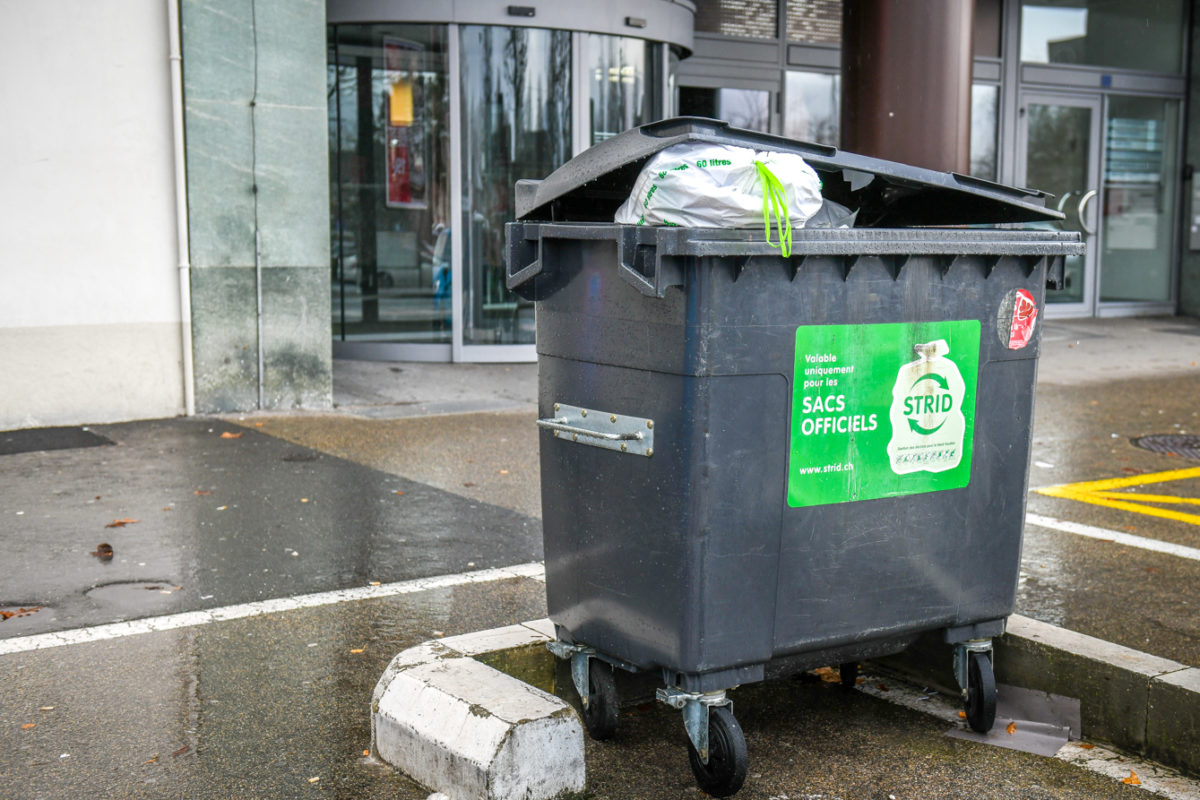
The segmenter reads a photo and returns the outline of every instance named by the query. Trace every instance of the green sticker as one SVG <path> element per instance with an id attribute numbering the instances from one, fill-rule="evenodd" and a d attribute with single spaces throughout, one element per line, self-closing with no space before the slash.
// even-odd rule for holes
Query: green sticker
<path id="1" fill-rule="evenodd" d="M 931 492 L 964 487 L 969 484 L 981 329 L 979 320 L 861 325 L 802 326 L 797 329 L 788 482 L 788 505 L 801 507 Z"/>

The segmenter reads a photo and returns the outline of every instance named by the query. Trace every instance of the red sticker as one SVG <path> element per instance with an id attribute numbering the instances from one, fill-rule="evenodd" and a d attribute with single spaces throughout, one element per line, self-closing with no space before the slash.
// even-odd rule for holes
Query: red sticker
<path id="1" fill-rule="evenodd" d="M 1031 293 L 1024 289 L 1017 289 L 1013 301 L 1012 315 L 1009 335 L 1008 348 L 1013 350 L 1025 348 L 1032 338 L 1038 311 L 1036 303 Z"/>

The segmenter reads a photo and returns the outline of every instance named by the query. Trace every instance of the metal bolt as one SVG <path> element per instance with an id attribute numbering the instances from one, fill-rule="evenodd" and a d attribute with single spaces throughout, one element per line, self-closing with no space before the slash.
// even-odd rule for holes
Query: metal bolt
<path id="1" fill-rule="evenodd" d="M 621 443 L 620 448 L 622 452 L 626 452 L 627 450 L 627 446 L 625 443 Z"/>
<path id="2" fill-rule="evenodd" d="M 653 420 L 646 420 L 646 425 L 648 429 L 652 429 L 653 427 Z"/>
<path id="3" fill-rule="evenodd" d="M 611 423 L 615 423 L 616 421 L 616 416 L 614 415 L 610 415 L 610 421 Z"/>
<path id="4" fill-rule="evenodd" d="M 586 409 L 582 409 L 581 412 L 581 416 L 583 417 L 587 417 L 587 411 Z"/>
<path id="5" fill-rule="evenodd" d="M 653 448 L 647 448 L 646 453 L 645 453 L 648 457 L 653 455 L 654 453 Z"/>

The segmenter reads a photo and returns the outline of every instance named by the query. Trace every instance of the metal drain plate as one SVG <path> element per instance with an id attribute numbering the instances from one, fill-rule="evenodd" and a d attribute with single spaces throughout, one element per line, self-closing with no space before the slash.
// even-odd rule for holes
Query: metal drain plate
<path id="1" fill-rule="evenodd" d="M 1132 445 L 1154 452 L 1178 456 L 1195 460 L 1200 460 L 1200 436 L 1194 435 L 1170 434 L 1156 434 L 1131 439 Z"/>

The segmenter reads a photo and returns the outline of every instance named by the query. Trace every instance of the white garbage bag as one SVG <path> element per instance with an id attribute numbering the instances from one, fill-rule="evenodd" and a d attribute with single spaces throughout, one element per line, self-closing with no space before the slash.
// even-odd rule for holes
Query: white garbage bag
<path id="1" fill-rule="evenodd" d="M 791 227 L 802 227 L 822 206 L 821 182 L 815 171 L 799 155 L 704 143 L 683 143 L 661 150 L 646 163 L 635 182 L 631 195 L 617 211 L 614 221 L 619 224 L 733 228 L 764 226 L 767 243 L 780 247 L 785 256 L 790 253 Z M 770 219 L 774 215 L 779 244 L 771 241 Z"/>

